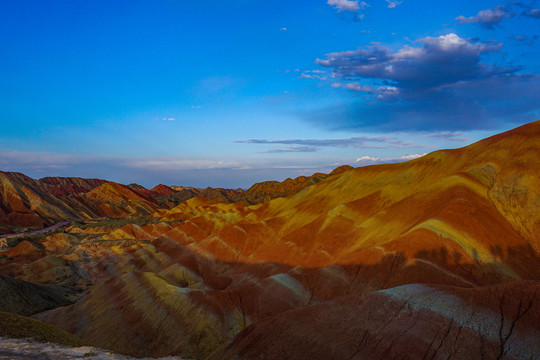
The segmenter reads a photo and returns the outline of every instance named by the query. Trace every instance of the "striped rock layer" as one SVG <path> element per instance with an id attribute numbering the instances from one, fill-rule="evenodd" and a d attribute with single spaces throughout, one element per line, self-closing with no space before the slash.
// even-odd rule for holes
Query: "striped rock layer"
<path id="1" fill-rule="evenodd" d="M 110 231 L 99 242 L 54 246 L 59 240 L 50 239 L 48 252 L 55 246 L 64 248 L 54 256 L 65 259 L 80 246 L 78 255 L 91 261 L 72 260 L 94 285 L 86 296 L 72 305 L 40 314 L 40 318 L 98 346 L 137 356 L 179 355 L 186 357 L 217 359 L 532 359 L 540 358 L 540 145 L 540 122 L 535 122 L 460 149 L 437 151 L 406 163 L 379 165 L 347 170 L 328 177 L 289 196 L 249 206 L 245 202 L 227 203 L 194 197 L 171 209 L 156 210 L 147 226 L 129 224 Z"/>

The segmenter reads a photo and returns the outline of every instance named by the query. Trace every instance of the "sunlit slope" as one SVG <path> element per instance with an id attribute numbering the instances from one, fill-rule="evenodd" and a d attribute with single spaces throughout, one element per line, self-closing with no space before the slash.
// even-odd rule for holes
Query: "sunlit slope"
<path id="1" fill-rule="evenodd" d="M 0 171 L 0 225 L 7 225 L 17 227 L 40 227 L 71 219 L 83 219 L 101 217 L 113 217 L 117 218 L 152 214 L 160 207 L 153 199 L 142 196 L 128 187 L 124 185 L 97 179 L 65 178 L 45 178 L 37 180 L 19 173 Z M 0 229 L 0 233 L 10 233 L 9 229 Z"/>
<path id="2" fill-rule="evenodd" d="M 97 213 L 101 213 L 111 217 L 126 217 L 132 215 L 150 214 L 158 209 L 158 205 L 148 199 L 143 197 L 128 187 L 124 185 L 112 182 L 108 182 L 81 196 L 88 203 L 95 209 Z"/>
<path id="3" fill-rule="evenodd" d="M 54 223 L 54 219 L 63 219 L 75 216 L 74 211 L 62 201 L 53 195 L 44 192 L 39 181 L 19 173 L 0 171 L 0 224 L 23 226 L 42 226 Z"/>
<path id="4" fill-rule="evenodd" d="M 306 267 L 320 267 L 335 264 L 347 265 L 379 263 L 385 256 L 398 256 L 407 266 L 411 264 L 441 273 L 457 271 L 465 283 L 477 275 L 465 271 L 463 265 L 489 264 L 491 274 L 479 274 L 485 277 L 484 282 L 538 277 L 538 269 L 527 262 L 539 253 L 540 245 L 540 123 L 538 121 L 460 149 L 437 151 L 418 159 L 404 163 L 379 165 L 353 169 L 327 179 L 288 198 L 281 198 L 256 206 L 246 207 L 240 204 L 217 204 L 197 198 L 155 215 L 167 220 L 184 219 L 163 234 L 214 258 L 229 261 L 282 263 Z M 129 238 L 135 230 L 127 227 L 116 235 Z"/>

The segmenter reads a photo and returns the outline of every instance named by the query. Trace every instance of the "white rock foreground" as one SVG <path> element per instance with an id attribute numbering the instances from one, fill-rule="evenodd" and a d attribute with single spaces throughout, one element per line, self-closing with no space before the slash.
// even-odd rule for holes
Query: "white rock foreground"
<path id="1" fill-rule="evenodd" d="M 72 347 L 51 343 L 43 343 L 28 339 L 8 339 L 0 337 L 0 360 L 15 360 L 19 359 L 48 360 L 67 360 L 78 359 L 101 360 L 131 360 L 140 359 L 114 353 L 110 351 L 89 346 L 77 347 Z M 183 360 L 183 358 L 177 357 L 164 357 L 159 360 Z"/>

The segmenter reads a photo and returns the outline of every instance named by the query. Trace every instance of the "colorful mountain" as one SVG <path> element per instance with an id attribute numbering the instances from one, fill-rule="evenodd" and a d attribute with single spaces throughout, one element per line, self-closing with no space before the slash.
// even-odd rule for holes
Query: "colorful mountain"
<path id="1" fill-rule="evenodd" d="M 236 201 L 244 201 L 248 204 L 259 204 L 276 198 L 289 196 L 294 194 L 305 188 L 315 184 L 325 179 L 329 176 L 338 174 L 353 168 L 348 165 L 344 165 L 337 168 L 330 174 L 317 173 L 309 177 L 301 176 L 294 179 L 288 178 L 282 182 L 274 181 L 268 181 L 255 184 L 235 198 Z"/>
<path id="2" fill-rule="evenodd" d="M 107 217 L 122 218 L 128 216 L 149 215 L 161 207 L 154 198 L 162 195 L 162 193 L 146 189 L 140 185 L 134 186 L 128 186 L 97 179 L 65 178 L 45 178 L 37 180 L 19 173 L 0 172 L 0 224 L 4 225 L 3 232 L 10 232 L 18 227 L 32 227 L 39 228 L 65 220 L 76 220 Z"/>
<path id="3" fill-rule="evenodd" d="M 150 189 L 159 195 L 157 196 L 169 195 L 174 194 L 177 192 L 170 187 L 162 184 L 158 184 L 160 185 L 156 185 L 154 188 Z"/>
<path id="4" fill-rule="evenodd" d="M 112 182 L 107 182 L 100 186 L 81 196 L 83 202 L 91 205 L 94 213 L 99 214 L 103 214 L 106 216 L 120 218 L 133 215 L 149 214 L 158 209 L 157 204 L 146 198 L 140 195 L 128 187 L 124 185 Z"/>
<path id="5" fill-rule="evenodd" d="M 73 177 L 46 177 L 38 180 L 40 189 L 44 192 L 57 197 L 63 197 L 72 196 L 76 194 L 85 193 L 107 182 L 106 180 L 98 179 L 88 179 Z"/>
<path id="6" fill-rule="evenodd" d="M 20 173 L 6 172 L 0 172 L 0 224 L 27 227 L 41 227 L 52 224 L 57 220 L 75 217 L 76 213 L 72 210 L 63 202 L 52 194 L 44 193 L 40 182 Z"/>
<path id="7" fill-rule="evenodd" d="M 21 280 L 33 282 L 74 283 L 83 288 L 84 296 L 74 304 L 34 315 L 40 319 L 100 347 L 139 357 L 176 355 L 201 359 L 532 359 L 540 357 L 540 120 L 460 149 L 436 151 L 421 158 L 402 163 L 378 165 L 359 168 L 341 167 L 329 175 L 318 174 L 277 183 L 261 183 L 238 195 L 246 198 L 236 203 L 225 193 L 212 191 L 216 198 L 203 197 L 200 189 L 171 187 L 176 193 L 161 196 L 183 196 L 182 191 L 197 195 L 167 209 L 130 187 L 108 182 L 74 197 L 93 214 L 105 214 L 118 220 L 92 223 L 79 222 L 41 240 L 11 240 L 10 249 L 0 255 L 0 272 Z"/>

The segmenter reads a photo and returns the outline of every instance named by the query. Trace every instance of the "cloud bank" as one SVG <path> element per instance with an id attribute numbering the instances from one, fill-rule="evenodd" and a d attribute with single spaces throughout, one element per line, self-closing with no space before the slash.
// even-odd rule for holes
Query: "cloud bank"
<path id="1" fill-rule="evenodd" d="M 317 59 L 315 63 L 332 70 L 332 76 L 340 81 L 333 82 L 332 87 L 355 91 L 361 91 L 368 95 L 367 99 L 354 101 L 348 104 L 320 110 L 306 115 L 307 119 L 332 129 L 369 129 L 382 131 L 410 130 L 464 130 L 488 128 L 511 114 L 516 121 L 531 121 L 529 113 L 538 109 L 539 105 L 534 94 L 540 92 L 540 81 L 537 75 L 520 73 L 521 68 L 507 64 L 499 65 L 484 62 L 483 58 L 500 51 L 504 43 L 490 41 L 484 42 L 463 38 L 454 33 L 434 37 L 426 37 L 396 50 L 378 43 L 355 50 L 330 53 L 323 59 Z"/>
<path id="2" fill-rule="evenodd" d="M 482 10 L 475 16 L 471 17 L 458 16 L 454 19 L 460 24 L 479 24 L 488 29 L 493 29 L 497 25 L 504 19 L 513 17 L 514 13 L 507 9 L 505 5 L 500 5 L 494 8 Z"/>
<path id="3" fill-rule="evenodd" d="M 396 84 L 399 90 L 405 90 L 418 92 L 472 79 L 484 79 L 507 73 L 515 72 L 516 68 L 502 68 L 488 67 L 480 62 L 480 55 L 499 50 L 503 43 L 474 43 L 455 34 L 450 34 L 436 37 L 427 37 L 416 41 L 420 46 L 405 46 L 398 51 L 394 51 L 382 45 L 374 44 L 366 48 L 355 50 L 327 54 L 325 59 L 317 59 L 315 63 L 327 67 L 332 68 L 334 77 L 347 79 L 354 78 L 367 78 L 389 80 Z M 394 92 L 392 96 L 399 95 Z"/>

